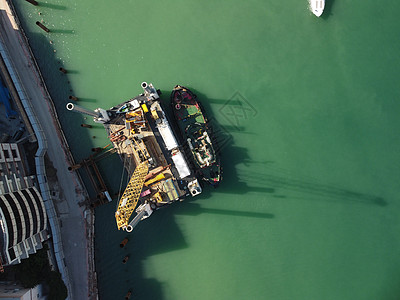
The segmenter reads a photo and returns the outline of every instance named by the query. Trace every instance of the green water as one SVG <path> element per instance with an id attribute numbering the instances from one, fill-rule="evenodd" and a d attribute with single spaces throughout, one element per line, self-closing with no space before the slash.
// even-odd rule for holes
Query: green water
<path id="1" fill-rule="evenodd" d="M 119 243 L 127 234 L 117 231 L 113 215 L 115 202 L 96 209 L 96 259 L 100 299 L 121 299 L 131 288 L 135 299 L 185 300 L 190 299 L 332 299 L 357 300 L 400 299 L 400 256 L 399 145 L 400 111 L 398 81 L 400 73 L 399 2 L 394 2 L 327 0 L 324 15 L 318 19 L 307 10 L 307 1 L 236 1 L 74 1 L 58 0 L 35 7 L 21 0 L 14 0 L 57 107 L 67 137 L 77 160 L 90 154 L 90 147 L 107 145 L 108 141 L 101 127 L 84 130 L 79 123 L 91 121 L 64 110 L 68 95 L 73 94 L 81 99 L 81 105 L 89 108 L 110 107 L 140 93 L 140 82 L 149 81 L 164 92 L 163 98 L 166 102 L 175 83 L 194 89 L 219 132 L 223 152 L 224 181 L 217 190 L 206 189 L 201 196 L 159 211 L 135 229 L 126 248 L 120 250 Z M 119 185 L 122 171 L 115 158 L 112 163 L 103 163 L 103 172 L 111 185 Z M 42 19 L 52 32 L 47 34 L 33 23 Z M 57 70 L 61 65 L 70 71 L 66 76 Z M 131 258 L 125 266 L 120 262 L 127 253 Z"/>

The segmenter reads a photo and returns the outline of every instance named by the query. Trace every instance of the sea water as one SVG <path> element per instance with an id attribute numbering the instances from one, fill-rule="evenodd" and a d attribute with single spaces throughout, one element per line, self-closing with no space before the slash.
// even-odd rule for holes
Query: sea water
<path id="1" fill-rule="evenodd" d="M 37 7 L 21 0 L 14 2 L 58 111 L 62 125 L 76 160 L 89 156 L 91 147 L 103 147 L 109 143 L 102 127 L 82 128 L 81 123 L 95 124 L 90 120 L 65 110 L 69 94 L 78 97 L 80 105 L 93 109 L 99 107 L 108 108 L 139 94 L 141 81 L 151 82 L 163 92 L 162 99 L 168 104 L 170 90 L 177 84 L 187 86 L 197 93 L 220 140 L 224 179 L 219 189 L 205 188 L 202 195 L 157 211 L 129 234 L 117 230 L 114 217 L 116 201 L 96 209 L 96 264 L 100 299 L 120 299 L 131 289 L 135 299 L 179 300 L 194 299 L 317 299 L 370 300 L 400 298 L 400 255 L 399 145 L 400 111 L 398 81 L 400 74 L 400 25 L 397 14 L 400 2 L 382 3 L 375 1 L 327 0 L 324 14 L 318 19 L 309 12 L 306 0 L 194 1 L 134 1 L 85 1 L 65 0 L 41 1 Z M 117 158 L 102 162 L 102 172 L 112 189 L 123 188 L 122 169 Z M 48 34 L 34 24 L 39 20 L 52 31 Z M 130 240 L 123 250 L 118 245 L 126 235 Z M 59 73 L 59 66 L 68 69 L 68 74 Z M 121 264 L 126 254 L 130 257 L 127 264 Z"/>

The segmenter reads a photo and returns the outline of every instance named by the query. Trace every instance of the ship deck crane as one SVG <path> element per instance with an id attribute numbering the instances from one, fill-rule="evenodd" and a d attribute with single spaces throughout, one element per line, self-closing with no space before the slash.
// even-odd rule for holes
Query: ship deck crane
<path id="1" fill-rule="evenodd" d="M 148 164 L 147 160 L 140 163 L 136 168 L 124 192 L 119 201 L 119 205 L 115 214 L 118 230 L 122 229 L 127 230 L 128 226 L 129 219 L 135 209 L 139 199 L 141 191 L 143 187 L 146 175 L 148 174 Z"/>
<path id="2" fill-rule="evenodd" d="M 136 147 L 136 152 L 138 159 L 141 159 L 145 160 L 138 164 L 124 192 L 119 201 L 118 207 L 115 214 L 118 230 L 122 229 L 131 232 L 135 224 L 141 220 L 144 216 L 149 215 L 150 204 L 141 206 L 136 210 L 137 214 L 130 224 L 129 220 L 136 207 L 148 173 L 149 167 L 148 158 L 149 160 L 148 152 L 145 146 L 142 149 L 134 137 L 133 140 Z M 142 109 L 135 112 L 130 112 L 126 114 L 127 119 L 132 119 L 132 123 L 141 128 L 145 126 L 146 122 Z M 131 131 L 135 132 L 134 127 Z M 136 120 L 136 124 L 134 120 Z"/>

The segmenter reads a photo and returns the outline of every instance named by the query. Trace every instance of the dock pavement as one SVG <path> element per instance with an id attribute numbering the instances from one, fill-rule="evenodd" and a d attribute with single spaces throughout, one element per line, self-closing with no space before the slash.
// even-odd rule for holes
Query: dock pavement
<path id="1" fill-rule="evenodd" d="M 61 269 L 65 270 L 64 274 L 69 294 L 68 299 L 97 299 L 97 292 L 93 258 L 93 229 L 94 217 L 93 212 L 80 205 L 85 199 L 86 193 L 77 174 L 67 170 L 73 162 L 56 116 L 54 107 L 34 58 L 28 45 L 27 40 L 19 26 L 18 20 L 6 0 L 0 0 L 0 40 L 9 56 L 10 62 L 25 96 L 31 105 L 33 113 L 40 124 L 45 145 L 44 149 L 56 172 L 56 181 L 51 186 L 58 189 L 57 193 L 58 197 L 51 199 L 54 205 L 56 214 L 53 220 L 49 220 L 53 236 L 57 231 L 57 227 L 62 237 L 56 237 L 61 243 L 61 257 L 64 264 Z"/>

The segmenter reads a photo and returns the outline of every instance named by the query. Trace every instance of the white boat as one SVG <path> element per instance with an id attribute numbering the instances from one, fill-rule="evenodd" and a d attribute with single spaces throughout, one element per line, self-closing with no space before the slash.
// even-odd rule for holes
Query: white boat
<path id="1" fill-rule="evenodd" d="M 325 0 L 309 0 L 310 8 L 310 9 L 315 16 L 320 17 L 322 15 L 324 8 L 325 4 Z"/>

